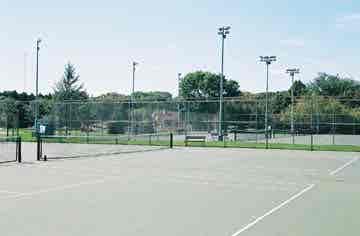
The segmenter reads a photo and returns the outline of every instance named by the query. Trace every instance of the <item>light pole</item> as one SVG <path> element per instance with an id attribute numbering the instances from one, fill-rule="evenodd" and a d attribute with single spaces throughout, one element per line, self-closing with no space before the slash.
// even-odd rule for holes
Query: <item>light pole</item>
<path id="1" fill-rule="evenodd" d="M 269 132 L 268 121 L 268 96 L 269 78 L 269 65 L 271 65 L 271 63 L 277 61 L 276 56 L 261 56 L 260 59 L 261 62 L 265 62 L 266 64 L 266 71 L 267 75 L 266 80 L 266 96 L 265 113 L 265 127 L 266 145 L 266 149 L 268 149 L 268 141 L 269 135 L 268 130 Z"/>
<path id="2" fill-rule="evenodd" d="M 288 74 L 290 74 L 292 86 L 291 84 L 291 128 L 292 140 L 292 144 L 295 144 L 295 135 L 294 118 L 294 78 L 295 74 L 299 74 L 300 72 L 300 70 L 298 69 L 287 69 L 286 72 Z"/>
<path id="3" fill-rule="evenodd" d="M 180 87 L 181 79 L 182 74 L 180 73 L 178 73 L 178 102 L 177 106 L 178 110 L 178 129 L 180 129 L 181 128 L 180 123 L 180 101 L 181 91 Z"/>
<path id="4" fill-rule="evenodd" d="M 133 135 L 133 124 L 135 116 L 134 111 L 134 104 L 135 100 L 134 96 L 135 88 L 135 77 L 136 67 L 138 64 L 137 62 L 133 61 L 132 66 L 132 91 L 131 95 L 130 110 L 130 135 Z"/>
<path id="5" fill-rule="evenodd" d="M 228 27 L 222 27 L 218 29 L 218 35 L 220 35 L 222 39 L 222 43 L 221 62 L 221 72 L 220 85 L 220 89 L 219 100 L 220 98 L 219 105 L 219 117 L 218 138 L 219 141 L 223 141 L 223 131 L 222 127 L 223 117 L 223 91 L 224 71 L 224 42 L 227 36 L 230 32 L 230 26 L 226 26 Z"/>
<path id="6" fill-rule="evenodd" d="M 38 95 L 39 87 L 38 89 L 39 81 L 39 58 L 40 44 L 42 41 L 39 37 L 36 42 L 36 83 L 35 100 L 35 120 L 34 124 L 35 128 L 35 133 L 38 134 L 39 132 L 38 126 L 39 106 Z"/>

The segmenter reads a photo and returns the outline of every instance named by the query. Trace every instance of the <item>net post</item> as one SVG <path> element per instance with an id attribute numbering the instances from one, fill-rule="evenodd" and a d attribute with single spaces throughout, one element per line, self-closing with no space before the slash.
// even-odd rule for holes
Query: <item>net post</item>
<path id="1" fill-rule="evenodd" d="M 38 133 L 36 137 L 37 141 L 37 161 L 40 161 L 41 159 L 42 152 L 41 147 L 41 141 L 40 136 Z"/>
<path id="2" fill-rule="evenodd" d="M 21 138 L 22 137 L 18 137 L 17 140 L 17 162 L 20 163 L 22 162 L 22 150 L 21 143 L 22 145 Z"/>
<path id="3" fill-rule="evenodd" d="M 173 133 L 170 133 L 170 147 L 172 150 L 173 146 Z"/>

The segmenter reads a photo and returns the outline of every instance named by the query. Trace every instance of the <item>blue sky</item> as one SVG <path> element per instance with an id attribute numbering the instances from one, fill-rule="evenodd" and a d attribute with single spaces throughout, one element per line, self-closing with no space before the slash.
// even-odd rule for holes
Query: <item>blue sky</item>
<path id="1" fill-rule="evenodd" d="M 277 55 L 279 60 L 271 68 L 270 90 L 287 89 L 290 85 L 289 77 L 283 72 L 289 67 L 299 67 L 302 72 L 298 78 L 305 82 L 311 81 L 319 72 L 328 72 L 356 79 L 360 78 L 358 56 L 360 52 L 359 46 L 360 26 L 360 2 L 347 0 L 327 1 L 256 1 L 237 0 L 219 1 L 191 0 L 173 1 L 154 0 L 150 1 L 124 1 L 106 0 L 100 1 L 70 0 L 54 1 L 36 0 L 30 1 L 0 0 L 0 77 L 2 81 L 0 90 L 34 91 L 35 43 L 37 36 L 42 38 L 40 61 L 40 92 L 51 92 L 55 82 L 61 78 L 65 62 L 71 61 L 76 67 L 89 93 L 93 95 L 109 92 L 129 93 L 131 82 L 131 61 L 140 62 L 136 76 L 136 90 L 157 90 L 168 91 L 177 94 L 177 72 L 186 73 L 197 70 L 206 70 L 218 72 L 220 68 L 220 39 L 217 33 L 217 28 L 224 25 L 230 25 L 232 29 L 225 46 L 225 72 L 226 76 L 239 82 L 242 90 L 257 92 L 265 89 L 265 66 L 259 63 L 258 56 L 263 55 Z"/>

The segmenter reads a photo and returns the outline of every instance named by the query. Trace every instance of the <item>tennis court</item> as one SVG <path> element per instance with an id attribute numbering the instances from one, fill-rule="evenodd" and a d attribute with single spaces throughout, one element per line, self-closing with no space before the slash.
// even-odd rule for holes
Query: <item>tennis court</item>
<path id="1" fill-rule="evenodd" d="M 320 135 L 313 135 L 313 141 L 314 145 L 348 145 L 359 146 L 360 144 L 360 139 L 359 135 L 342 135 L 338 134 L 334 135 L 328 134 L 322 134 L 324 135 L 318 134 Z M 300 144 L 309 145 L 311 142 L 311 135 L 302 135 L 300 136 L 295 136 L 294 139 L 294 143 L 296 144 Z M 270 140 L 270 142 L 275 143 L 292 143 L 292 138 L 289 134 L 289 137 L 277 137 Z"/>
<path id="2" fill-rule="evenodd" d="M 3 235 L 174 235 L 223 235 L 227 236 L 248 235 L 337 235 L 355 235 L 358 230 L 357 216 L 360 209 L 359 203 L 360 195 L 360 162 L 358 153 L 233 149 L 186 148 L 163 149 L 146 152 L 122 153 L 123 154 L 36 162 L 36 149 L 32 143 L 23 143 L 23 164 L 12 163 L 0 166 L 0 208 L 1 214 L 0 227 Z M 60 151 L 58 146 L 50 145 L 54 152 Z"/>

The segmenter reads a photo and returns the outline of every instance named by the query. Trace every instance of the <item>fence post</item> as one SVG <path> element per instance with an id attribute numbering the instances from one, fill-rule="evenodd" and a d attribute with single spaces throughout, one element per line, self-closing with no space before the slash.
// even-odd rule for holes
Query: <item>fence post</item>
<path id="1" fill-rule="evenodd" d="M 170 147 L 172 150 L 173 146 L 173 133 L 170 133 Z"/>
<path id="2" fill-rule="evenodd" d="M 19 132 L 20 124 L 20 115 L 21 113 L 18 107 L 17 109 L 17 117 L 16 124 L 17 122 L 16 127 L 16 135 L 19 136 L 20 136 Z"/>
<path id="3" fill-rule="evenodd" d="M 73 120 L 72 113 L 72 104 L 70 101 L 69 106 L 69 122 L 68 120 L 69 124 L 68 122 L 69 128 L 69 135 L 72 135 L 72 118 Z"/>
<path id="4" fill-rule="evenodd" d="M 335 111 L 333 111 L 332 124 L 333 122 L 332 127 L 332 145 L 335 145 L 335 128 L 336 130 L 335 121 L 336 123 L 335 118 Z"/>
<path id="5" fill-rule="evenodd" d="M 311 107 L 310 122 L 310 131 L 311 137 L 310 150 L 313 151 L 314 149 L 313 143 L 314 127 L 313 121 L 314 117 L 313 118 L 314 114 L 314 106 L 313 95 L 311 98 Z"/>

